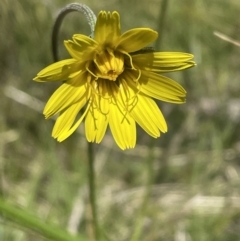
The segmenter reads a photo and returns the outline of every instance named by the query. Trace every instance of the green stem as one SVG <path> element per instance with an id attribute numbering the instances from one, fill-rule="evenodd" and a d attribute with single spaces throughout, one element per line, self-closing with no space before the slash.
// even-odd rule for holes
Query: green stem
<path id="1" fill-rule="evenodd" d="M 94 165 L 94 157 L 93 148 L 93 144 L 89 142 L 88 145 L 88 154 L 89 164 L 88 162 L 89 168 L 89 176 L 88 174 L 89 180 L 89 194 L 91 210 L 92 218 L 93 222 L 92 225 L 93 226 L 94 236 L 96 241 L 100 240 L 100 235 L 99 228 L 97 211 L 96 198 L 95 176 Z"/>
<path id="2" fill-rule="evenodd" d="M 55 226 L 48 223 L 45 223 L 36 217 L 31 214 L 29 214 L 27 210 L 23 210 L 5 201 L 3 201 L 0 197 L 0 215 L 7 219 L 11 220 L 16 223 L 20 226 L 34 231 L 43 236 L 46 238 L 56 241 L 89 241 L 88 239 L 82 236 L 73 236 L 68 233 L 61 228 Z"/>

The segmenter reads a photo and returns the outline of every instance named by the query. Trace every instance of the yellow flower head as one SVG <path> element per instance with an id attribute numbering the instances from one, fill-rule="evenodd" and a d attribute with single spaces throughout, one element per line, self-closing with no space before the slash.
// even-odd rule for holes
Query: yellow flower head
<path id="1" fill-rule="evenodd" d="M 194 66 L 193 55 L 185 53 L 173 52 L 152 52 L 141 50 L 157 39 L 158 33 L 150 28 L 135 28 L 121 34 L 119 13 L 101 11 L 98 16 L 95 28 L 94 38 L 79 34 L 74 34 L 73 39 L 63 42 L 72 58 L 54 63 L 40 71 L 34 79 L 39 82 L 52 81 L 65 81 L 53 94 L 45 106 L 44 113 L 46 118 L 59 114 L 52 132 L 52 136 L 61 142 L 71 135 L 85 118 L 85 129 L 86 137 L 89 142 L 100 143 L 109 124 L 112 134 L 120 149 L 133 148 L 136 142 L 136 122 L 150 135 L 155 138 L 159 137 L 161 132 L 167 132 L 167 124 L 160 110 L 151 97 L 164 101 L 174 103 L 185 103 L 186 92 L 181 85 L 159 73 L 181 70 Z M 77 116 L 84 107 L 84 111 L 78 120 Z"/>

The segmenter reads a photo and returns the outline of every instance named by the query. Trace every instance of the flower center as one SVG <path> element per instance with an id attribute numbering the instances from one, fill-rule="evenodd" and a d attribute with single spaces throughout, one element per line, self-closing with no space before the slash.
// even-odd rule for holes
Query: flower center
<path id="1" fill-rule="evenodd" d="M 95 72 L 96 75 L 101 78 L 106 79 L 113 81 L 116 81 L 117 77 L 123 72 L 124 68 L 124 58 L 123 54 L 116 52 L 115 53 L 111 50 L 108 49 L 103 52 L 97 55 L 94 61 L 96 69 Z"/>

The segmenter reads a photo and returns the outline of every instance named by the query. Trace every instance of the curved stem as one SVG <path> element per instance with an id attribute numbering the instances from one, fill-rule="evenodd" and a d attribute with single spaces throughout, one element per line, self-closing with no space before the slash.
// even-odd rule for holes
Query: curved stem
<path id="1" fill-rule="evenodd" d="M 84 4 L 76 3 L 73 3 L 69 4 L 61 10 L 56 19 L 53 27 L 52 34 L 52 40 L 51 38 L 52 44 L 52 50 L 54 62 L 58 61 L 59 58 L 58 53 L 58 45 L 57 43 L 59 30 L 61 26 L 62 22 L 64 18 L 68 13 L 76 11 L 80 12 L 84 14 L 90 26 L 91 32 L 91 37 L 95 36 L 94 35 L 94 31 L 96 22 L 96 17 L 92 10 L 87 6 Z"/>
<path id="2" fill-rule="evenodd" d="M 90 26 L 91 32 L 91 37 L 94 37 L 94 32 L 96 21 L 96 17 L 92 10 L 87 6 L 84 4 L 76 3 L 73 3 L 69 4 L 61 10 L 56 19 L 53 27 L 52 34 L 52 50 L 53 58 L 55 62 L 59 60 L 58 51 L 58 45 L 57 43 L 59 30 L 61 26 L 62 22 L 64 18 L 68 13 L 76 11 L 80 12 L 84 14 Z M 93 222 L 92 225 L 93 227 L 95 240 L 99 240 L 100 236 L 98 221 L 97 212 L 96 198 L 95 183 L 94 159 L 93 147 L 93 143 L 88 143 L 88 167 L 89 189 L 89 194 L 91 210 Z"/>

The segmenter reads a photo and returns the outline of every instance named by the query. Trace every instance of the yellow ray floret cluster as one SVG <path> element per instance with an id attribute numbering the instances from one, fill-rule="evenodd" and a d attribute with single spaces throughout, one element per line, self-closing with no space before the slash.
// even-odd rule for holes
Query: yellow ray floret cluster
<path id="1" fill-rule="evenodd" d="M 119 13 L 101 11 L 98 16 L 95 28 L 94 38 L 79 34 L 74 34 L 73 39 L 64 42 L 71 58 L 54 63 L 40 71 L 34 79 L 39 82 L 54 81 L 65 81 L 62 85 L 55 91 L 46 104 L 44 114 L 47 119 L 59 113 L 51 135 L 61 142 L 70 136 L 78 127 L 85 118 L 85 135 L 89 142 L 100 143 L 109 124 L 113 136 L 120 149 L 133 148 L 136 142 L 136 122 L 149 134 L 155 138 L 159 137 L 161 132 L 167 132 L 167 124 L 160 110 L 152 98 L 173 103 L 185 103 L 186 92 L 183 87 L 171 79 L 160 74 L 166 72 L 182 70 L 194 66 L 193 55 L 187 53 L 173 52 L 157 52 L 139 51 L 157 39 L 158 33 L 150 28 L 135 28 L 121 34 Z M 76 118 L 82 109 L 82 116 Z"/>

